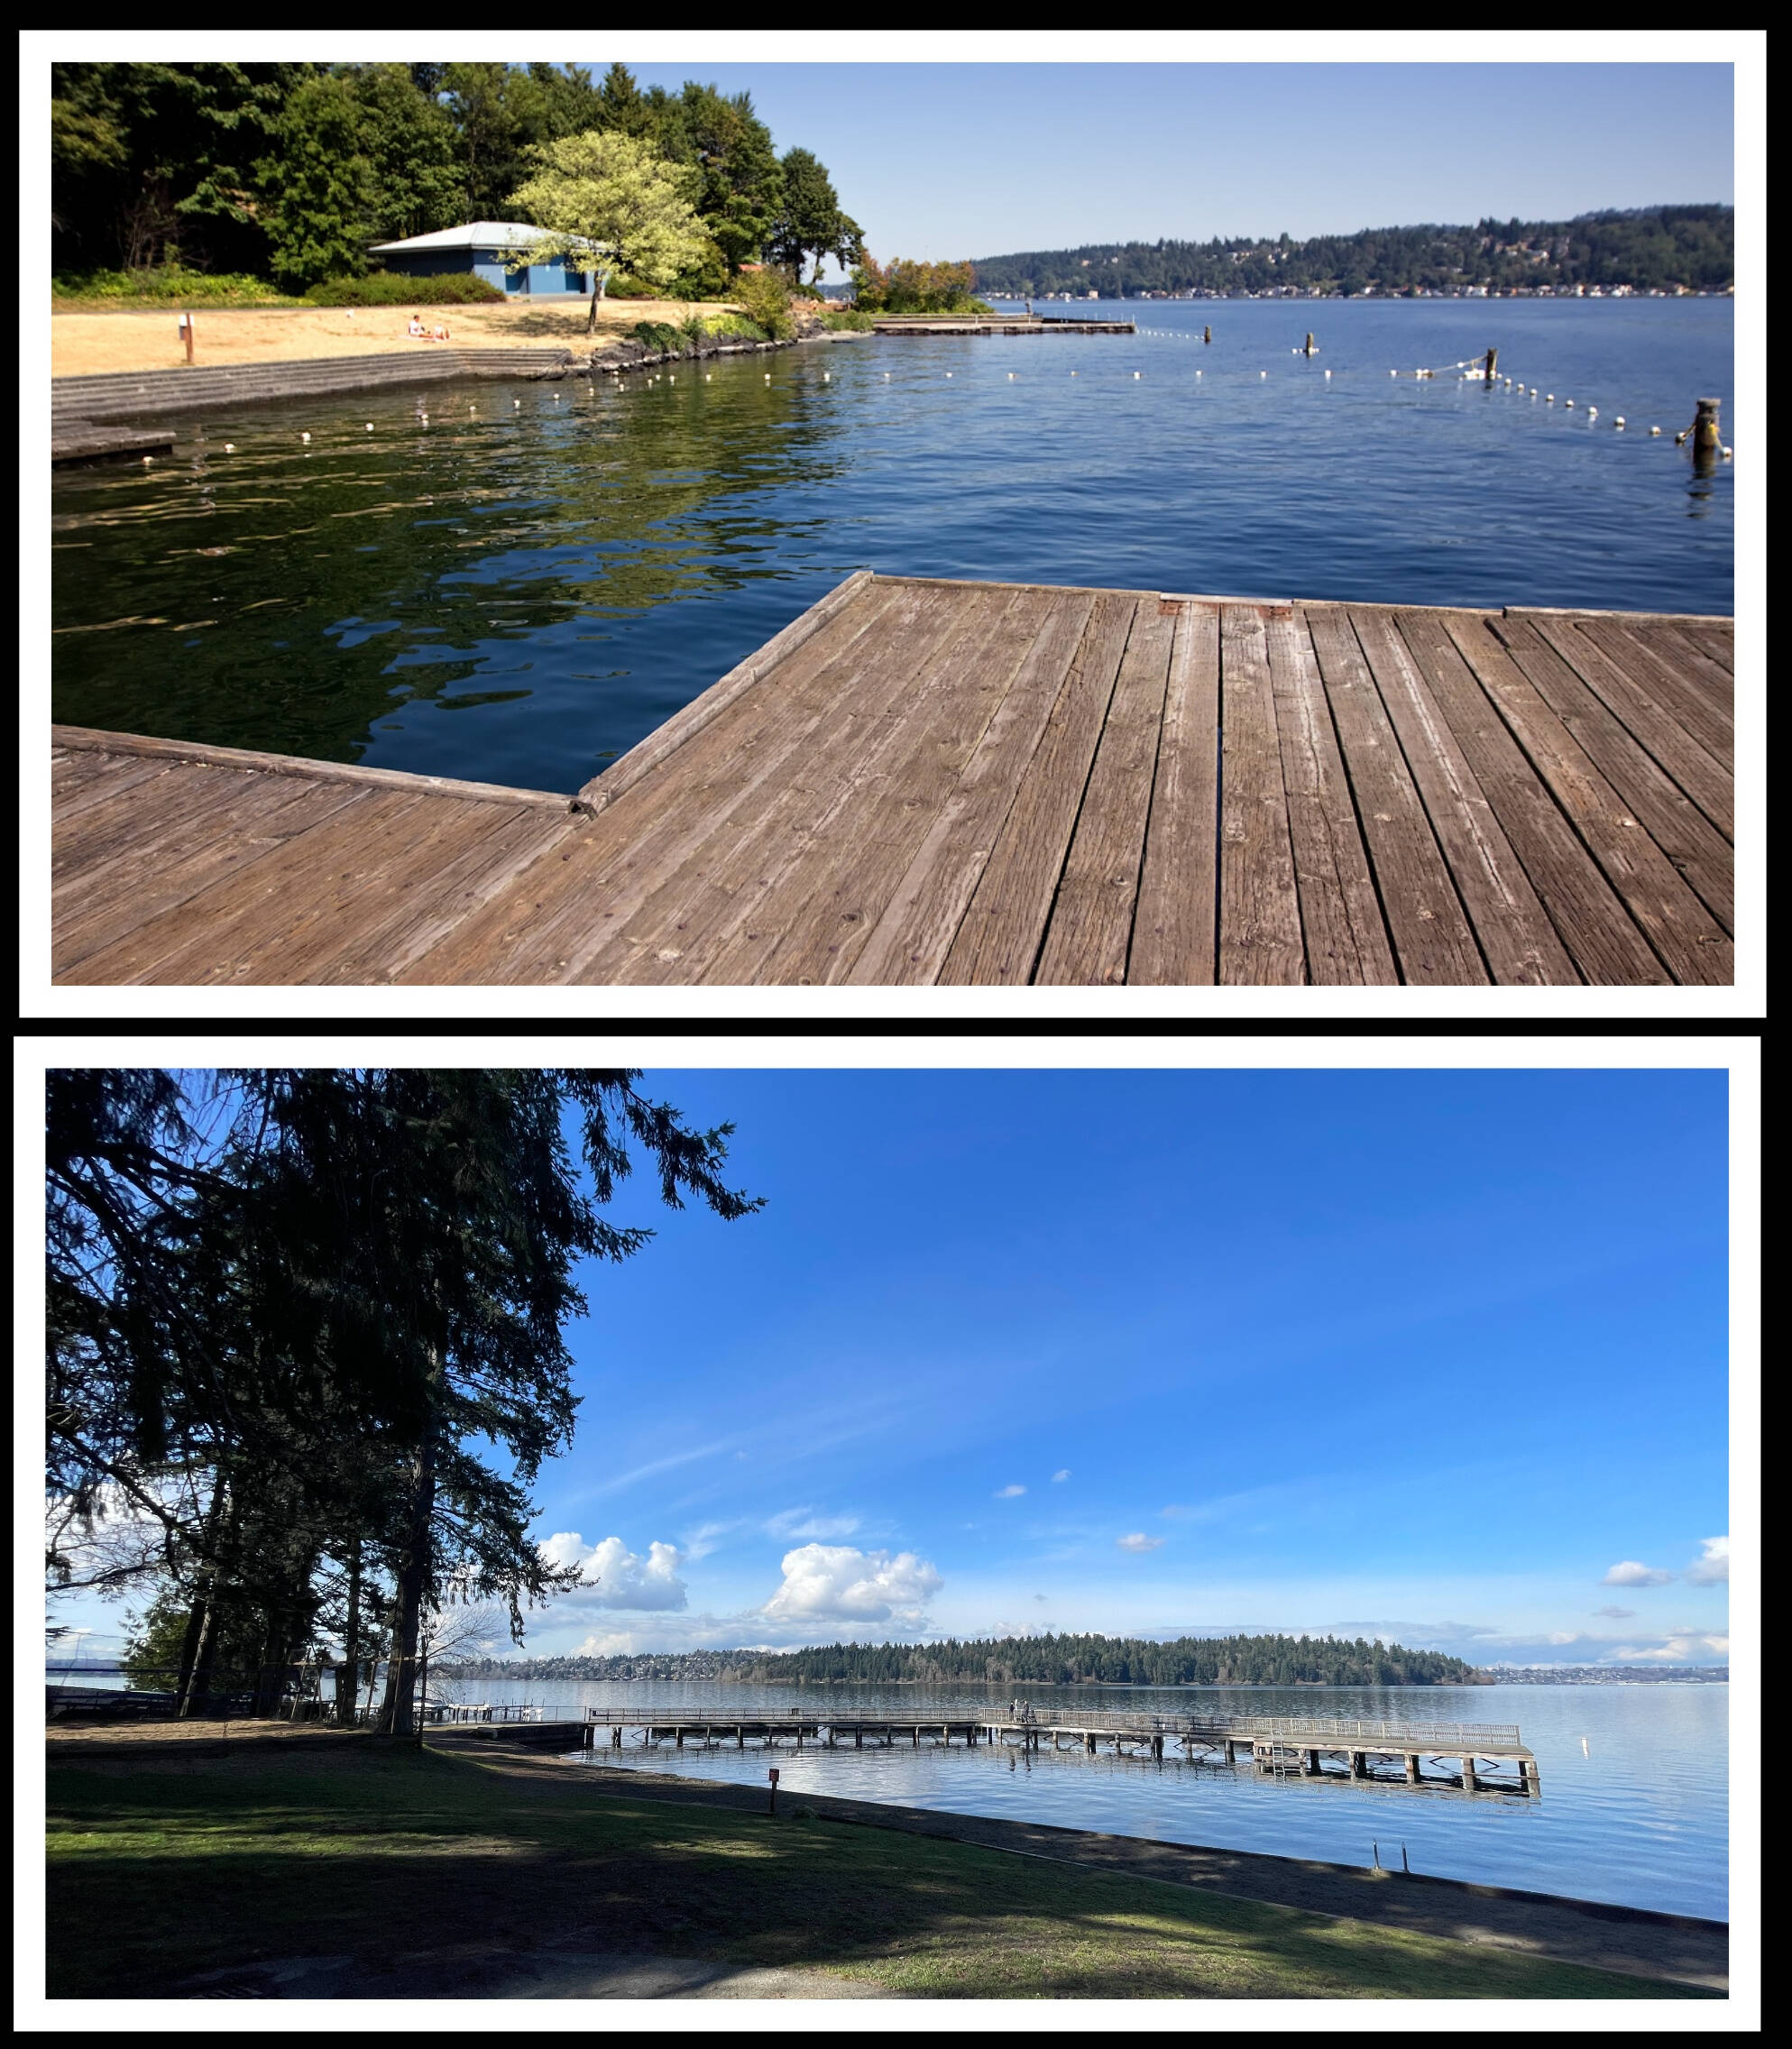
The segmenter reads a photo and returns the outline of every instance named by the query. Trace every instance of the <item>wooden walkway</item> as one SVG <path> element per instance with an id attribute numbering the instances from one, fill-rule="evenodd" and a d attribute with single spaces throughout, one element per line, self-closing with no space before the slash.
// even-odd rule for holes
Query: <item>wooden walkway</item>
<path id="1" fill-rule="evenodd" d="M 572 798 L 59 728 L 53 747 L 54 974 L 60 983 L 1122 984 L 1724 984 L 1732 981 L 1732 628 L 1727 619 L 1627 614 L 1429 610 L 894 578 L 860 572 Z"/>

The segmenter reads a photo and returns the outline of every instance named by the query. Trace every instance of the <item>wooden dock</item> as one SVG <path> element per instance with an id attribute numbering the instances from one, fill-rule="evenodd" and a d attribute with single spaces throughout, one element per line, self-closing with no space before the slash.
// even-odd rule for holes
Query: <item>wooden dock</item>
<path id="1" fill-rule="evenodd" d="M 1316 1714 L 1300 1717 L 1087 1711 L 922 1717 L 790 1713 L 746 1718 L 648 1708 L 584 1710 L 581 1717 L 538 1725 L 543 1741 L 577 1737 L 580 1748 L 624 1748 L 627 1732 L 636 1731 L 640 1747 L 808 1747 L 998 1744 L 1163 1760 L 1172 1752 L 1186 1760 L 1235 1766 L 1248 1758 L 1255 1770 L 1274 1776 L 1435 1786 L 1539 1796 L 1539 1763 L 1516 1726 L 1368 1721 Z"/>
<path id="2" fill-rule="evenodd" d="M 1050 333 L 1099 334 L 1135 334 L 1136 323 L 1131 319 L 1109 320 L 1079 318 L 1074 317 L 998 316 L 981 317 L 930 317 L 923 316 L 878 318 L 871 331 L 878 335 L 1026 335 Z"/>
<path id="3" fill-rule="evenodd" d="M 1453 611 L 887 577 L 859 572 L 578 792 L 553 795 L 60 727 L 52 730 L 53 974 L 60 984 L 1603 984 L 1732 982 L 1732 629 L 1728 619 L 1587 612 Z"/>

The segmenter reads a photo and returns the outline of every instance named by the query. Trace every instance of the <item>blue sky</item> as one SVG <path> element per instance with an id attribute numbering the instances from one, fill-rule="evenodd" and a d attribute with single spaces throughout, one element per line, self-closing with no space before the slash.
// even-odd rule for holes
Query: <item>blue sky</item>
<path id="1" fill-rule="evenodd" d="M 821 156 L 878 258 L 956 259 L 1106 240 L 1319 234 L 1429 221 L 1567 217 L 1594 208 L 1734 199 L 1730 66 L 1677 63 L 887 63 L 705 62 L 696 56 L 675 63 L 629 61 L 640 82 L 675 89 L 691 76 L 751 95 L 781 151 L 799 142 Z M 575 58 L 601 75 L 612 58 L 608 51 Z"/>
<path id="2" fill-rule="evenodd" d="M 701 1123 L 734 1119 L 733 1179 L 768 1199 L 761 1215 L 725 1227 L 703 1210 L 668 1216 L 645 1182 L 628 1184 L 615 1212 L 659 1234 L 633 1263 L 591 1275 L 592 1316 L 572 1334 L 583 1403 L 575 1448 L 543 1475 L 539 1533 L 603 1581 L 537 1617 L 528 1648 L 539 1653 L 1070 1628 L 1126 1632 L 1228 1626 L 1374 1631 L 1492 1661 L 1722 1657 L 1726 1622 L 1725 1078 L 1698 1071 L 1343 1071 L 649 1072 L 650 1089 Z"/>

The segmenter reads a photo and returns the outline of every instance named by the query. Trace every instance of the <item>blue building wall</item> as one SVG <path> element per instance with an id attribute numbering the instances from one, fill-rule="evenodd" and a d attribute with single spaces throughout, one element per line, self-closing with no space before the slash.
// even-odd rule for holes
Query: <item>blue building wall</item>
<path id="1" fill-rule="evenodd" d="M 471 272 L 510 295 L 589 293 L 592 288 L 591 275 L 566 268 L 563 262 L 528 266 L 527 270 L 505 271 L 495 250 L 475 249 L 464 251 L 422 252 L 392 254 L 385 260 L 385 267 L 397 274 L 418 277 Z"/>

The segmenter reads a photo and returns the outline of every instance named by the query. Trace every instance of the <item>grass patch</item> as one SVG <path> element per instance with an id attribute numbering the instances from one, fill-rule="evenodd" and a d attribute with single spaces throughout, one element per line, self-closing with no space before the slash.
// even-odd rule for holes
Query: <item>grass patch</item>
<path id="1" fill-rule="evenodd" d="M 350 1739 L 302 1753 L 72 1763 L 52 1757 L 49 1778 L 51 1997 L 154 1997 L 190 1975 L 271 1958 L 346 1953 L 378 1967 L 462 1944 L 536 1950 L 572 1934 L 585 1946 L 842 1972 L 908 1994 L 972 1997 L 1419 1998 L 1669 1998 L 1698 1995 L 1685 1989 L 1135 1879 L 1053 1868 L 975 1847 L 795 1813 L 777 1817 L 617 1796 L 566 1773 L 508 1773 L 503 1762 Z"/>

